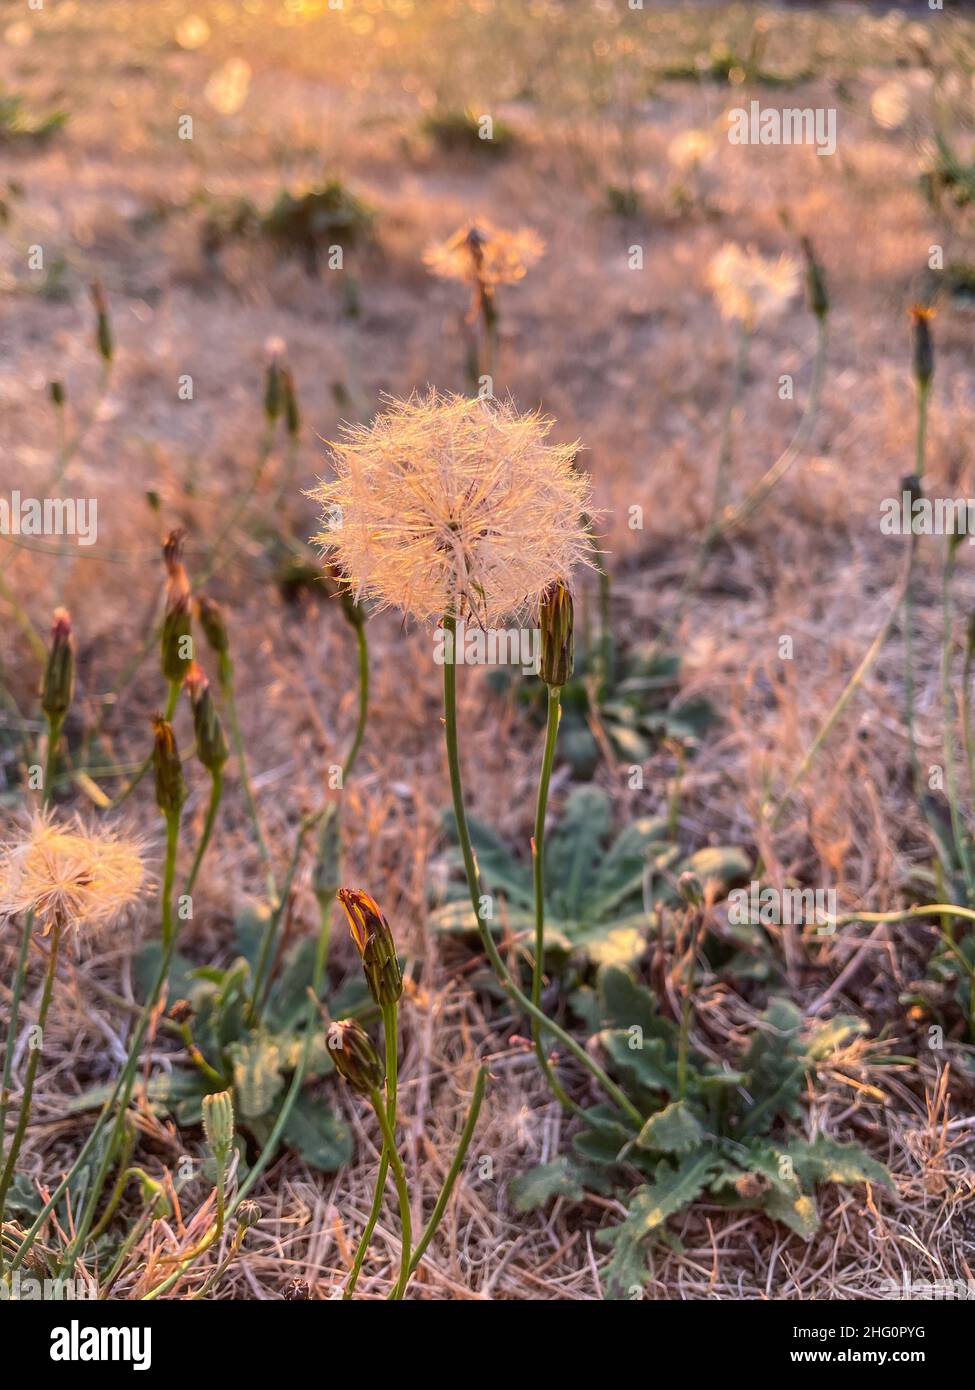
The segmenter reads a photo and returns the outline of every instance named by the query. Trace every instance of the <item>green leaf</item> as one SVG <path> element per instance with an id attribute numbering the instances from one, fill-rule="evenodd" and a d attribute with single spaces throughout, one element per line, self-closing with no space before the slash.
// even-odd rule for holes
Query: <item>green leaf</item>
<path id="1" fill-rule="evenodd" d="M 853 1016 L 845 1015 L 839 1015 L 817 1026 L 807 1039 L 806 1050 L 811 1061 L 819 1061 L 828 1057 L 852 1039 L 865 1034 L 869 1030 L 866 1022 Z"/>
<path id="2" fill-rule="evenodd" d="M 670 1038 L 677 1034 L 674 1025 L 659 1015 L 655 998 L 649 990 L 638 984 L 628 971 L 609 966 L 599 970 L 598 987 L 600 1015 L 605 1026 L 616 1029 L 640 1028 L 645 1036 Z"/>
<path id="3" fill-rule="evenodd" d="M 545 853 L 546 895 L 553 907 L 555 916 L 568 920 L 581 917 L 586 886 L 592 879 L 601 856 L 602 846 L 609 834 L 612 817 L 610 799 L 603 790 L 590 786 L 582 786 L 575 789 L 568 799 L 560 823 L 547 833 Z"/>
<path id="4" fill-rule="evenodd" d="M 272 910 L 265 901 L 254 901 L 244 906 L 237 914 L 234 924 L 234 934 L 239 953 L 248 963 L 252 970 L 256 967 L 260 949 L 260 945 L 272 914 Z"/>
<path id="5" fill-rule="evenodd" d="M 643 817 L 628 825 L 617 837 L 599 864 L 590 889 L 585 892 L 583 914 L 589 921 L 599 921 L 633 898 L 642 899 L 644 876 L 648 861 L 648 849 L 652 846 L 663 846 L 667 844 L 667 823 L 663 817 Z"/>
<path id="6" fill-rule="evenodd" d="M 616 1299 L 633 1297 L 646 1281 L 646 1267 L 641 1248 L 642 1242 L 669 1218 L 696 1198 L 704 1188 L 715 1161 L 713 1153 L 686 1155 L 676 1167 L 667 1160 L 660 1160 L 652 1182 L 641 1187 L 630 1203 L 627 1216 L 621 1225 L 597 1233 L 597 1241 L 612 1248 L 613 1254 L 605 1272 L 609 1297 Z"/>
<path id="7" fill-rule="evenodd" d="M 312 937 L 307 937 L 298 942 L 287 955 L 284 966 L 269 995 L 265 1015 L 271 1031 L 284 1031 L 292 1028 L 304 1017 L 308 1003 L 308 991 L 312 984 L 318 942 Z"/>
<path id="8" fill-rule="evenodd" d="M 245 1118 L 255 1118 L 264 1115 L 271 1109 L 282 1087 L 282 1051 L 278 1038 L 261 1032 L 249 1039 L 232 1044 L 228 1050 L 232 1061 L 237 1110 Z"/>
<path id="9" fill-rule="evenodd" d="M 636 1141 L 637 1145 L 644 1149 L 675 1155 L 687 1153 L 699 1146 L 704 1136 L 704 1131 L 686 1101 L 680 1100 L 670 1104 L 647 1120 Z"/>
<path id="10" fill-rule="evenodd" d="M 751 1131 L 768 1131 L 778 1116 L 796 1119 L 801 1111 L 799 1103 L 806 1063 L 805 1053 L 800 1040 L 801 1015 L 795 1005 L 782 997 L 772 1000 L 759 1022 L 742 1065 L 748 1077 L 747 1086 L 752 1096 L 752 1108 L 745 1116 L 747 1129 Z"/>
<path id="11" fill-rule="evenodd" d="M 783 1223 L 807 1241 L 813 1238 L 819 1228 L 819 1215 L 814 1197 L 800 1193 L 791 1195 L 774 1188 L 768 1192 L 761 1205 L 763 1209 L 770 1217 Z"/>
<path id="12" fill-rule="evenodd" d="M 558 1196 L 574 1202 L 582 1200 L 585 1191 L 564 1155 L 556 1161 L 540 1165 L 513 1179 L 509 1184 L 509 1194 L 516 1210 L 522 1213 L 537 1209 Z"/>
<path id="13" fill-rule="evenodd" d="M 670 1095 L 677 1091 L 676 1064 L 668 1055 L 665 1041 L 660 1038 L 641 1036 L 634 1032 L 618 1030 L 605 1030 L 597 1036 L 600 1042 L 617 1069 L 638 1085 L 650 1091 L 662 1091 Z M 639 1042 L 640 1046 L 631 1046 L 635 1042 Z"/>
<path id="14" fill-rule="evenodd" d="M 860 1146 L 852 1143 L 843 1143 L 821 1133 L 811 1142 L 794 1140 L 782 1150 L 792 1158 L 796 1170 L 804 1184 L 827 1182 L 843 1184 L 867 1181 L 893 1187 L 892 1177 L 886 1167 L 866 1153 Z"/>
<path id="15" fill-rule="evenodd" d="M 351 1158 L 353 1149 L 352 1135 L 348 1127 L 321 1099 L 306 1091 L 297 1098 L 283 1130 L 283 1140 L 298 1152 L 307 1163 L 318 1170 L 329 1173 L 334 1172 Z"/>

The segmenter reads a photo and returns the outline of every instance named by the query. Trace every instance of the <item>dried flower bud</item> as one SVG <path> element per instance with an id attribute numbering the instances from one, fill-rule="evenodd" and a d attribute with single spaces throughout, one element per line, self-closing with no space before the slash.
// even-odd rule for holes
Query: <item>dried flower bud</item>
<path id="1" fill-rule="evenodd" d="M 700 879 L 696 873 L 690 870 L 682 872 L 678 879 L 677 886 L 678 892 L 683 901 L 689 905 L 699 907 L 704 903 L 704 890 Z"/>
<path id="2" fill-rule="evenodd" d="M 200 594 L 196 601 L 197 615 L 207 641 L 213 651 L 220 655 L 226 655 L 229 650 L 229 637 L 224 614 L 220 605 L 205 594 Z"/>
<path id="3" fill-rule="evenodd" d="M 551 688 L 562 688 L 571 677 L 574 665 L 574 641 L 573 602 L 571 593 L 562 580 L 556 580 L 543 593 L 540 600 L 541 657 L 540 674 L 543 681 Z"/>
<path id="4" fill-rule="evenodd" d="M 187 795 L 179 754 L 171 724 L 158 716 L 153 720 L 154 736 L 153 762 L 155 775 L 157 805 L 166 816 L 178 816 Z"/>
<path id="5" fill-rule="evenodd" d="M 283 367 L 281 371 L 281 383 L 282 387 L 286 428 L 288 436 L 293 440 L 297 439 L 301 426 L 301 417 L 293 375 L 289 367 Z"/>
<path id="6" fill-rule="evenodd" d="M 204 1132 L 208 1143 L 218 1161 L 225 1159 L 232 1146 L 234 1138 L 234 1114 L 231 1094 L 226 1091 L 204 1096 L 202 1104 L 202 1116 Z"/>
<path id="7" fill-rule="evenodd" d="M 818 319 L 824 320 L 829 311 L 829 301 L 823 269 L 816 257 L 811 240 L 807 237 L 802 237 L 801 245 L 806 262 L 806 284 L 809 307 Z"/>
<path id="8" fill-rule="evenodd" d="M 306 1281 L 296 1277 L 288 1282 L 283 1295 L 285 1301 L 305 1301 L 309 1299 L 310 1295 L 310 1286 Z"/>
<path id="9" fill-rule="evenodd" d="M 96 341 L 99 354 L 106 363 L 111 363 L 113 356 L 113 343 L 111 329 L 108 316 L 107 304 L 102 286 L 99 281 L 94 281 L 90 288 L 91 296 L 96 315 Z"/>
<path id="10" fill-rule="evenodd" d="M 368 1097 L 382 1086 L 385 1080 L 385 1072 L 377 1052 L 368 1035 L 359 1023 L 351 1018 L 330 1023 L 327 1038 L 327 1046 L 336 1068 L 348 1084 L 358 1093 Z"/>
<path id="11" fill-rule="evenodd" d="M 182 682 L 192 662 L 192 629 L 190 607 L 190 583 L 182 561 L 183 531 L 178 528 L 170 532 L 163 545 L 163 556 L 167 571 L 166 602 L 161 641 L 162 667 L 164 675 L 168 681 Z"/>
<path id="12" fill-rule="evenodd" d="M 913 369 L 915 379 L 920 389 L 925 390 L 929 387 L 934 371 L 934 355 L 933 342 L 930 325 L 934 315 L 934 309 L 916 304 L 911 310 L 912 323 Z"/>
<path id="13" fill-rule="evenodd" d="M 402 994 L 403 982 L 392 932 L 377 903 L 366 892 L 341 888 L 338 893 L 348 919 L 354 942 L 362 960 L 364 974 L 375 1001 L 382 1009 L 397 1002 Z"/>
<path id="14" fill-rule="evenodd" d="M 74 687 L 74 644 L 70 614 L 63 608 L 58 608 L 54 611 L 51 633 L 51 644 L 44 673 L 41 692 L 41 708 L 50 721 L 62 721 L 71 704 Z"/>
<path id="15" fill-rule="evenodd" d="M 245 1200 L 236 1208 L 236 1219 L 238 1226 L 248 1229 L 257 1225 L 261 1219 L 262 1213 L 259 1204 L 253 1200 Z"/>
<path id="16" fill-rule="evenodd" d="M 187 1023 L 193 1015 L 193 1008 L 189 1001 L 184 998 L 175 1001 L 168 1011 L 168 1017 L 174 1022 L 178 1024 Z"/>
<path id="17" fill-rule="evenodd" d="M 52 380 L 49 384 L 48 389 L 49 397 L 53 405 L 59 409 L 64 406 L 66 398 L 65 390 L 63 382 L 59 380 Z"/>
<path id="18" fill-rule="evenodd" d="M 185 682 L 192 706 L 197 755 L 201 763 L 213 775 L 218 774 L 229 757 L 229 750 L 207 677 L 200 667 L 194 662 L 187 673 Z"/>

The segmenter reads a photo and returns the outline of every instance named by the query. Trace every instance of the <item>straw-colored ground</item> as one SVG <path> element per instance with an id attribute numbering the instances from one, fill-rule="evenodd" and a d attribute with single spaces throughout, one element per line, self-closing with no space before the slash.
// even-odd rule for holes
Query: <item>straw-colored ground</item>
<path id="1" fill-rule="evenodd" d="M 759 829 L 763 800 L 782 788 L 894 602 L 907 543 L 880 534 L 879 504 L 914 466 L 908 307 L 921 291 L 931 245 L 965 261 L 964 228 L 932 214 L 917 186 L 936 119 L 963 147 L 975 107 L 975 25 L 942 13 L 867 17 L 854 7 L 771 10 L 765 68 L 810 73 L 795 89 L 654 77 L 720 43 L 747 50 L 758 8 L 440 0 L 348 0 L 340 11 L 319 0 L 60 0 L 36 12 L 5 6 L 0 81 L 38 114 L 63 106 L 71 119 L 46 144 L 0 139 L 0 191 L 10 215 L 0 241 L 0 451 L 3 494 L 44 495 L 58 443 L 45 383 L 64 380 L 73 429 L 98 397 L 87 282 L 104 282 L 119 352 L 108 391 L 69 466 L 65 492 L 98 498 L 98 545 L 60 560 L 38 548 L 2 546 L 2 576 L 42 634 L 59 599 L 69 603 L 79 642 L 79 691 L 70 734 L 103 715 L 108 759 L 139 761 L 163 686 L 152 654 L 109 703 L 152 624 L 163 582 L 157 539 L 172 524 L 186 525 L 191 570 L 249 481 L 258 457 L 266 341 L 284 340 L 306 422 L 297 457 L 276 448 L 211 590 L 229 610 L 252 774 L 277 864 L 283 869 L 301 813 L 318 805 L 356 717 L 355 649 L 334 604 L 281 599 L 258 520 L 303 538 L 315 529 L 315 510 L 300 494 L 325 468 L 323 445 L 342 417 L 369 418 L 381 396 L 428 384 L 463 390 L 463 287 L 428 276 L 421 253 L 471 214 L 539 232 L 548 252 L 521 284 L 503 292 L 496 392 L 554 415 L 558 440 L 582 439 L 600 508 L 619 640 L 649 640 L 666 620 L 705 523 L 732 367 L 733 337 L 706 287 L 709 259 L 729 239 L 776 256 L 810 233 L 832 292 L 828 373 L 812 446 L 746 527 L 716 550 L 679 626 L 683 691 L 708 695 L 723 719 L 684 771 L 679 832 L 688 849 L 732 842 L 764 856 L 771 880 L 837 888 L 841 910 L 895 908 L 918 893 L 910 875 L 934 857 L 911 792 L 899 631 L 888 641 L 772 837 Z M 388 613 L 370 622 L 374 693 L 365 747 L 344 798 L 348 875 L 381 899 L 414 969 L 405 1009 L 402 1115 L 429 1209 L 455 1140 L 479 1057 L 493 1076 L 472 1153 L 494 1163 L 490 1180 L 472 1162 L 411 1296 L 441 1299 L 600 1299 L 603 1252 L 592 1237 L 620 1205 L 608 1199 L 517 1217 L 505 1193 L 509 1178 L 558 1151 L 566 1127 L 508 1010 L 471 990 L 472 955 L 425 931 L 425 908 L 448 792 L 432 640 Z M 822 1188 L 822 1230 L 809 1245 L 765 1219 L 701 1204 L 671 1225 L 685 1249 L 655 1257 L 651 1298 L 879 1298 L 886 1280 L 975 1279 L 975 1080 L 958 1021 L 939 1051 L 926 1046 L 927 1018 L 900 1002 L 936 944 L 936 923 L 918 921 L 805 942 L 774 940 L 792 998 L 805 1007 L 860 1013 L 872 1030 L 807 1097 L 803 1126 L 861 1142 L 894 1172 L 898 1189 Z M 321 1298 L 335 1298 L 372 1195 L 377 1136 L 347 1092 L 328 1086 L 356 1135 L 356 1160 L 326 1179 L 289 1154 L 275 1163 L 257 1193 L 265 1218 L 219 1286 L 219 1297 L 275 1298 L 298 1276 Z M 80 944 L 58 990 L 29 1142 L 29 1170 L 49 1187 L 80 1144 L 87 1120 L 65 1114 L 68 1099 L 118 1069 L 132 1017 L 104 992 L 133 998 L 130 951 L 157 928 L 152 898 L 124 932 Z M 259 244 L 200 250 L 206 197 L 248 196 L 258 205 L 334 173 L 376 210 L 376 244 L 313 276 Z M 475 811 L 527 850 L 541 738 L 519 711 L 488 695 L 482 673 L 461 673 L 466 783 Z M 809 384 L 815 324 L 799 299 L 756 337 L 736 431 L 732 496 L 758 478 L 792 436 Z M 933 489 L 974 496 L 972 310 L 949 298 L 939 308 L 928 466 Z M 226 962 L 233 916 L 261 891 L 262 876 L 232 763 L 230 789 L 184 942 L 194 960 Z M 728 145 L 725 112 L 752 99 L 838 110 L 838 151 Z M 921 543 L 917 699 L 921 763 L 941 763 L 940 541 Z M 731 1062 L 764 997 L 758 985 L 710 979 L 699 989 L 696 1027 Z M 436 106 L 488 111 L 516 137 L 506 157 L 441 152 L 421 126 Z M 629 790 L 625 766 L 599 768 L 621 821 L 664 807 L 676 763 L 663 747 L 645 765 L 645 790 Z M 38 663 L 0 595 L 2 684 L 32 722 Z M 687 127 L 713 132 L 691 207 L 680 204 L 670 141 Z M 200 1143 L 145 1111 L 143 1161 L 157 1171 Z M 16 714 L 0 714 L 4 818 L 17 806 L 24 762 Z M 383 1219 L 359 1292 L 383 1298 L 396 1257 L 398 1225 Z M 147 782 L 123 809 L 159 854 L 160 826 Z M 318 922 L 304 863 L 288 925 L 295 937 Z M 641 210 L 625 221 L 607 209 L 608 188 L 634 188 Z M 0 935 L 0 1015 L 5 1010 L 17 936 Z M 962 546 L 956 592 L 960 614 L 975 600 L 970 555 Z M 337 919 L 334 979 L 358 968 Z M 200 825 L 207 787 L 195 769 L 187 818 Z M 145 1063 L 170 1067 L 173 1044 L 158 1040 Z M 30 1018 L 40 991 L 39 952 L 24 1005 Z M 568 774 L 556 772 L 551 814 L 564 804 Z M 795 376 L 796 401 L 778 399 L 783 373 Z M 354 276 L 362 312 L 342 312 Z M 28 248 L 39 246 L 46 270 L 28 269 Z M 643 507 L 644 530 L 628 528 L 631 505 Z M 781 636 L 794 638 L 794 660 L 779 660 Z M 193 140 L 176 138 L 183 115 L 193 116 Z"/>

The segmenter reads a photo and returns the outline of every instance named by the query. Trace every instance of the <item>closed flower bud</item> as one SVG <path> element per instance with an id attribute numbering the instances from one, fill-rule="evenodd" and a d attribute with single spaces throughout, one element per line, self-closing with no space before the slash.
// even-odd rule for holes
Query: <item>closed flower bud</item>
<path id="1" fill-rule="evenodd" d="M 909 502 L 912 508 L 916 502 L 923 500 L 923 486 L 919 477 L 915 474 L 910 474 L 904 476 L 901 480 L 901 491 L 908 495 Z"/>
<path id="2" fill-rule="evenodd" d="M 704 901 L 704 892 L 702 883 L 697 874 L 691 871 L 685 871 L 679 876 L 677 886 L 679 895 L 686 904 L 693 906 L 701 906 Z"/>
<path id="3" fill-rule="evenodd" d="M 226 1091 L 204 1096 L 202 1104 L 202 1116 L 204 1132 L 209 1146 L 218 1160 L 226 1157 L 232 1147 L 234 1136 L 234 1115 L 231 1094 Z"/>
<path id="4" fill-rule="evenodd" d="M 163 673 L 168 681 L 182 682 L 192 662 L 192 629 L 190 607 L 190 584 L 182 559 L 183 531 L 177 528 L 170 532 L 164 543 L 163 554 L 167 572 L 166 601 L 162 632 L 161 647 Z"/>
<path id="5" fill-rule="evenodd" d="M 349 1085 L 359 1094 L 368 1097 L 381 1088 L 385 1080 L 385 1072 L 377 1052 L 368 1035 L 359 1023 L 351 1019 L 332 1022 L 327 1033 L 327 1046 L 336 1068 Z"/>
<path id="6" fill-rule="evenodd" d="M 338 896 L 345 910 L 356 947 L 359 952 L 368 985 L 376 1003 L 382 1008 L 396 1003 L 402 994 L 403 982 L 392 932 L 377 903 L 366 892 L 339 888 Z"/>
<path id="7" fill-rule="evenodd" d="M 293 440 L 298 438 L 301 426 L 301 417 L 293 375 L 290 368 L 285 367 L 280 370 L 284 405 L 284 411 L 287 434 Z"/>
<path id="8" fill-rule="evenodd" d="M 71 704 L 74 686 L 74 643 L 69 612 L 62 607 L 54 611 L 51 633 L 51 644 L 43 678 L 41 694 L 41 708 L 50 721 L 62 721 Z"/>
<path id="9" fill-rule="evenodd" d="M 256 1226 L 261 1219 L 262 1213 L 259 1204 L 252 1200 L 246 1200 L 237 1207 L 236 1218 L 238 1226 L 248 1229 Z"/>
<path id="10" fill-rule="evenodd" d="M 192 707 L 197 754 L 200 761 L 213 776 L 219 773 L 229 756 L 229 750 L 207 677 L 196 663 L 192 664 L 186 676 L 186 687 L 189 693 Z"/>
<path id="11" fill-rule="evenodd" d="M 926 390 L 932 380 L 934 369 L 934 353 L 931 329 L 931 321 L 934 316 L 934 309 L 916 304 L 911 310 L 912 324 L 913 370 L 916 382 L 921 390 Z"/>
<path id="12" fill-rule="evenodd" d="M 229 637 L 224 614 L 220 604 L 201 593 L 196 600 L 197 616 L 207 641 L 213 651 L 221 656 L 229 652 Z"/>
<path id="13" fill-rule="evenodd" d="M 108 316 L 107 304 L 101 284 L 96 281 L 92 283 L 90 292 L 96 315 L 96 343 L 100 355 L 107 364 L 113 360 L 113 343 L 111 329 Z"/>
<path id="14" fill-rule="evenodd" d="M 280 416 L 284 402 L 284 391 L 282 377 L 282 368 L 275 355 L 269 363 L 266 371 L 264 401 L 264 412 L 269 424 L 273 424 Z"/>
<path id="15" fill-rule="evenodd" d="M 172 727 L 167 721 L 158 716 L 153 720 L 154 734 L 153 764 L 155 773 L 156 796 L 157 804 L 165 816 L 178 816 L 187 795 L 180 759 Z"/>
<path id="16" fill-rule="evenodd" d="M 58 380 L 52 380 L 49 384 L 48 390 L 50 399 L 53 405 L 59 409 L 64 406 L 66 398 L 64 385 L 62 381 Z"/>
<path id="17" fill-rule="evenodd" d="M 808 237 L 803 237 L 801 243 L 806 263 L 806 284 L 809 307 L 818 319 L 824 319 L 829 311 L 829 302 L 823 270 L 815 255 L 811 241 Z"/>
<path id="18" fill-rule="evenodd" d="M 541 653 L 540 674 L 543 681 L 551 688 L 562 688 L 571 677 L 574 665 L 574 641 L 573 602 L 571 593 L 562 580 L 555 580 L 541 595 L 539 615 L 541 634 Z"/>

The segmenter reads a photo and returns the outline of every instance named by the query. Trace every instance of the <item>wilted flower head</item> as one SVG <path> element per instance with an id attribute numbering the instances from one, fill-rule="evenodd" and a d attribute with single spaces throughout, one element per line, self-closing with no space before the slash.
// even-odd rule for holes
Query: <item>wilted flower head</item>
<path id="1" fill-rule="evenodd" d="M 0 918 L 32 912 L 47 934 L 56 923 L 61 927 L 96 928 L 110 922 L 139 895 L 144 876 L 140 845 L 105 828 L 87 829 L 78 818 L 65 828 L 46 815 L 35 816 L 20 837 L 5 845 L 0 853 Z"/>
<path id="2" fill-rule="evenodd" d="M 331 445 L 336 478 L 310 493 L 323 504 L 323 530 L 315 539 L 336 562 L 357 598 L 373 597 L 424 622 L 448 612 L 471 613 L 484 624 L 534 602 L 553 579 L 569 576 L 576 562 L 590 563 L 589 537 L 580 516 L 589 508 L 589 480 L 572 466 L 577 446 L 546 444 L 552 421 L 537 414 L 519 414 L 511 404 L 431 392 L 395 402 L 370 426 L 347 427 L 345 441 Z"/>
<path id="3" fill-rule="evenodd" d="M 712 259 L 707 272 L 708 281 L 724 319 L 738 319 L 750 329 L 765 319 L 779 314 L 798 291 L 800 281 L 800 266 L 794 258 L 784 255 L 775 260 L 763 257 L 753 249 L 746 249 L 728 242 Z"/>
<path id="4" fill-rule="evenodd" d="M 432 273 L 442 278 L 455 279 L 491 287 L 519 281 L 544 253 L 545 243 L 531 228 L 523 228 L 513 232 L 499 228 L 484 220 L 462 226 L 446 242 L 433 245 L 426 250 L 422 259 Z"/>

